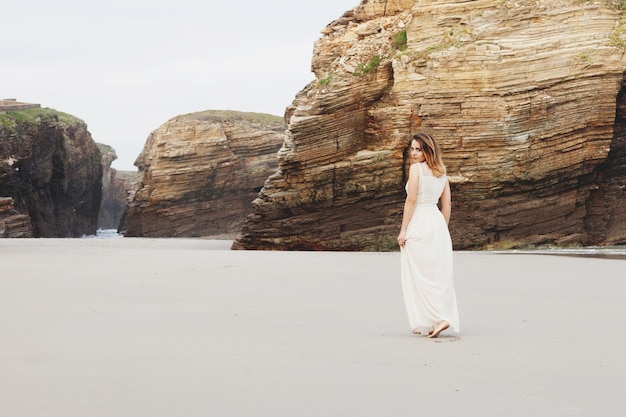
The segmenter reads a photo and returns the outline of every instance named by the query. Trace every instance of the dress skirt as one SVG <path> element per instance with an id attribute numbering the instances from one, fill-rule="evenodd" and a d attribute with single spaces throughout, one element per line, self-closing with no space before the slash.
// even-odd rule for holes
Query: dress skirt
<path id="1" fill-rule="evenodd" d="M 457 303 L 453 280 L 453 255 L 452 244 L 448 227 L 442 213 L 435 204 L 423 204 L 418 203 L 406 231 L 406 244 L 401 250 L 401 277 L 403 293 L 410 326 L 414 330 L 428 333 L 437 324 L 445 319 L 450 325 L 451 329 L 458 333 L 460 330 Z"/>

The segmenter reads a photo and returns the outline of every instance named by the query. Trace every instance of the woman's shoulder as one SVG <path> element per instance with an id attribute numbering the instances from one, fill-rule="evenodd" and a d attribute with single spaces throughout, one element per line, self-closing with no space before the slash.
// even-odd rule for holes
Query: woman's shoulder
<path id="1" fill-rule="evenodd" d="M 419 175 L 422 171 L 422 166 L 421 168 L 422 163 L 412 163 L 409 168 L 409 172 L 410 174 Z"/>
<path id="2" fill-rule="evenodd" d="M 426 169 L 428 169 L 428 164 L 425 160 L 424 162 L 416 162 L 412 164 L 411 163 L 411 167 L 415 167 L 417 169 L 421 170 L 425 168 Z"/>

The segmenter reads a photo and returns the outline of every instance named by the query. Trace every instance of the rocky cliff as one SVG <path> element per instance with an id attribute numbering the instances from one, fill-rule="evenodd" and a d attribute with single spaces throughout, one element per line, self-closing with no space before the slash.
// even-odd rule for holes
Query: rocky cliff
<path id="1" fill-rule="evenodd" d="M 108 145 L 98 144 L 102 157 L 103 178 L 102 181 L 102 198 L 98 221 L 98 229 L 109 229 L 118 230 L 121 219 L 128 205 L 128 196 L 139 178 L 139 173 L 130 171 L 118 171 L 110 165 L 117 159 L 117 155 L 114 149 Z"/>
<path id="2" fill-rule="evenodd" d="M 619 1 L 539 0 L 482 0 L 468 1 L 426 0 L 367 0 L 326 27 L 315 45 L 312 66 L 317 79 L 301 91 L 286 112 L 288 135 L 279 153 L 277 172 L 268 179 L 234 248 L 260 249 L 395 250 L 404 197 L 405 163 L 403 152 L 412 134 L 420 130 L 432 133 L 442 145 L 453 191 L 453 212 L 450 226 L 455 248 L 513 247 L 534 244 L 606 244 L 626 242 L 625 188 L 626 168 L 624 73 L 626 66 L 625 26 Z"/>
<path id="3" fill-rule="evenodd" d="M 245 217 L 251 210 L 251 203 L 256 197 L 267 177 L 276 170 L 276 153 L 285 138 L 283 118 L 261 114 L 220 111 L 206 111 L 173 118 L 151 133 L 135 164 L 139 169 L 141 179 L 138 183 L 122 221 L 120 230 L 125 236 L 166 237 L 225 236 L 233 237 L 240 231 Z"/>
<path id="4" fill-rule="evenodd" d="M 33 238 L 33 233 L 32 226 L 29 215 L 21 214 L 15 210 L 13 198 L 8 197 L 0 197 L 0 238 Z"/>
<path id="5" fill-rule="evenodd" d="M 24 216 L 17 225 L 17 234 L 6 230 L 3 234 L 16 237 L 30 237 L 26 223 L 30 223 L 33 237 L 78 237 L 88 234 L 95 234 L 101 197 L 101 182 L 102 176 L 101 155 L 84 122 L 70 115 L 50 109 L 33 108 L 25 110 L 11 111 L 0 114 L 0 197 L 8 197 L 12 201 L 5 200 L 5 213 Z"/>

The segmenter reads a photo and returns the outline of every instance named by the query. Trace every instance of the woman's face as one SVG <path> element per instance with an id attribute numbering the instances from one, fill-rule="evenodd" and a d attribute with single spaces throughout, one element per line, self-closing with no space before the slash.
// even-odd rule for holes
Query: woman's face
<path id="1" fill-rule="evenodd" d="M 425 161 L 425 156 L 422 150 L 421 146 L 422 146 L 420 142 L 414 139 L 411 143 L 410 152 L 412 163 L 420 163 Z"/>

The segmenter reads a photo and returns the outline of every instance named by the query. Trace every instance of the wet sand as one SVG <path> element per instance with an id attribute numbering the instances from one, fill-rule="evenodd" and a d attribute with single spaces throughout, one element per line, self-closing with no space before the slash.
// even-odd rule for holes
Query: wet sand
<path id="1" fill-rule="evenodd" d="M 626 409 L 626 301 L 626 261 L 615 259 L 478 252 L 455 252 L 455 279 L 461 319 L 461 335 L 446 332 L 436 340 L 410 334 L 402 302 L 398 253 L 257 252 L 228 250 L 231 242 L 187 239 L 50 239 L 0 240 L 0 417 L 220 416 L 270 417 L 385 416 L 623 416 Z"/>

